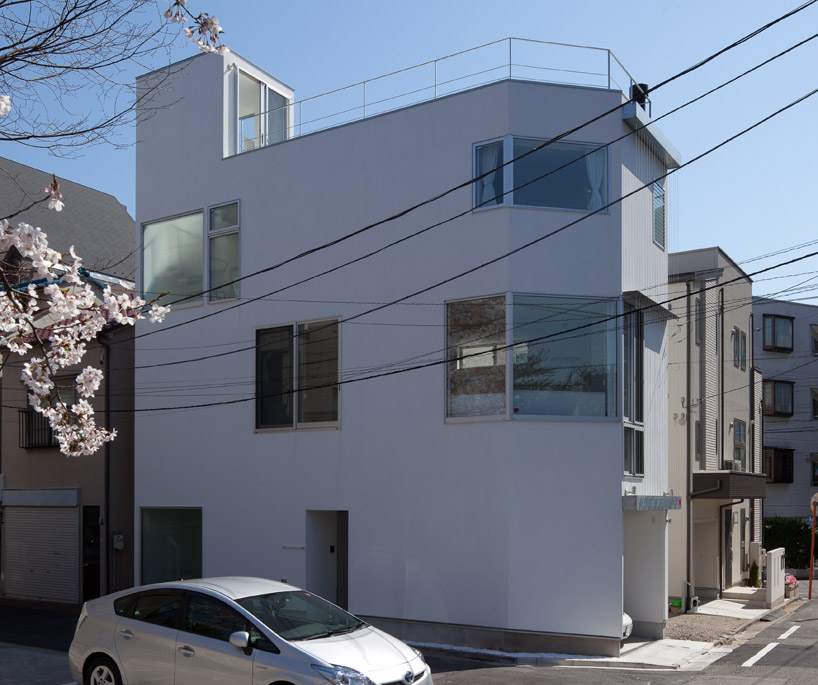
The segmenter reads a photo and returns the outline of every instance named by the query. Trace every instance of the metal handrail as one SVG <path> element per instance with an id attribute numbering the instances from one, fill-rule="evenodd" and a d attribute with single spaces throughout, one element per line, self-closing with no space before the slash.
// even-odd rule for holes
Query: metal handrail
<path id="1" fill-rule="evenodd" d="M 429 93 L 394 109 L 432 100 L 471 88 L 515 78 L 515 70 L 539 71 L 592 77 L 582 82 L 577 79 L 571 81 L 540 79 L 531 75 L 517 77 L 523 80 L 578 85 L 585 87 L 607 89 L 616 88 L 630 97 L 630 90 L 637 82 L 620 61 L 609 49 L 597 47 L 510 37 L 467 49 L 326 92 L 252 115 L 260 118 L 285 109 L 287 124 L 283 129 L 267 132 L 267 140 L 278 139 L 273 134 L 284 133 L 285 140 L 394 110 L 390 109 L 382 110 L 377 107 L 384 103 L 424 93 Z M 607 68 L 603 71 L 590 71 L 586 69 L 571 69 L 539 64 L 527 64 L 519 60 L 519 50 L 514 54 L 514 43 L 544 47 L 594 51 L 605 55 Z M 449 60 L 488 49 L 508 43 L 508 52 L 505 63 L 443 80 L 439 80 L 439 66 Z M 396 76 L 425 68 L 433 67 L 429 84 L 410 90 L 371 101 L 366 98 L 373 92 L 372 85 Z M 308 120 L 304 119 L 304 106 L 313 104 L 319 100 L 343 93 L 352 94 L 357 87 L 363 91 L 361 104 L 343 107 L 339 110 L 320 114 Z M 459 90 L 447 90 L 445 86 L 498 70 L 504 70 L 498 77 L 476 83 L 470 83 Z M 343 116 L 353 112 L 359 112 L 348 119 L 309 130 L 305 133 L 304 128 L 316 123 Z M 614 74 L 614 70 L 620 70 L 626 77 L 627 85 L 621 84 Z M 594 76 L 603 79 L 599 85 L 590 82 Z M 261 142 L 257 147 L 266 146 L 263 136 Z"/>

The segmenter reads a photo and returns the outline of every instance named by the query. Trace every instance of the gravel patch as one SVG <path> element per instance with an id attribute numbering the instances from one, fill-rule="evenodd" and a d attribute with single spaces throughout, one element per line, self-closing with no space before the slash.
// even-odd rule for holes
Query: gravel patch
<path id="1" fill-rule="evenodd" d="M 666 625 L 665 638 L 670 639 L 687 640 L 707 642 L 716 642 L 724 638 L 740 627 L 745 620 L 737 618 L 702 614 L 687 613 L 670 617 Z"/>

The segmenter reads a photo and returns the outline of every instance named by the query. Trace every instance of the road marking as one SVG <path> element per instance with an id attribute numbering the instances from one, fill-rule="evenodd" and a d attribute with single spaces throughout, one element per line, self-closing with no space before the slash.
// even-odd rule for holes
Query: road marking
<path id="1" fill-rule="evenodd" d="M 755 655 L 740 665 L 743 667 L 751 667 L 762 658 L 776 647 L 779 643 L 775 642 L 767 645 L 763 648 Z"/>
<path id="2" fill-rule="evenodd" d="M 801 627 L 799 625 L 795 625 L 790 628 L 781 635 L 779 636 L 778 640 L 782 640 L 787 638 L 793 634 L 793 633 Z"/>

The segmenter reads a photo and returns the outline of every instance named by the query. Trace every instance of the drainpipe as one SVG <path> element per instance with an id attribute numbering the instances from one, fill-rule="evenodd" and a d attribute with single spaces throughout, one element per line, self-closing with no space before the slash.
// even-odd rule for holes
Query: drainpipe
<path id="1" fill-rule="evenodd" d="M 107 441 L 104 447 L 104 508 L 105 524 L 104 528 L 105 542 L 106 576 L 106 594 L 110 594 L 112 590 L 112 566 L 113 556 L 111 547 L 112 543 L 110 532 L 112 530 L 110 512 L 110 472 L 111 442 Z M 110 391 L 111 387 L 110 378 L 110 360 L 111 348 L 103 335 L 99 339 L 104 351 L 104 369 L 105 387 L 104 408 L 106 429 L 111 431 L 110 408 Z"/>
<path id="2" fill-rule="evenodd" d="M 745 501 L 745 497 L 737 501 L 733 501 L 719 506 L 719 518 L 718 522 L 719 530 L 719 599 L 724 591 L 724 585 L 723 581 L 724 575 L 724 534 L 724 527 L 723 510 L 727 507 L 741 504 Z"/>
<path id="3" fill-rule="evenodd" d="M 693 333 L 693 327 L 690 314 L 691 310 L 691 283 L 686 281 L 687 329 L 686 344 L 687 348 L 686 381 L 686 394 L 688 418 L 686 430 L 687 431 L 686 450 L 686 500 L 687 504 L 686 519 L 686 587 L 687 595 L 685 599 L 685 610 L 689 609 L 688 604 L 695 591 L 692 568 L 693 548 L 693 530 L 692 473 L 692 460 L 690 435 L 691 385 L 691 356 L 692 352 L 691 337 Z M 694 441 L 695 439 L 695 422 L 694 424 Z"/>

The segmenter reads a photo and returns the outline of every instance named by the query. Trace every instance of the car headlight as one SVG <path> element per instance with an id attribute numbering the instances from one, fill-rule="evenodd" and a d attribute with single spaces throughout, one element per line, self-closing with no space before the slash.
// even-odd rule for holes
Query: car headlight
<path id="1" fill-rule="evenodd" d="M 425 664 L 425 659 L 423 655 L 419 650 L 415 648 L 410 646 L 410 648 L 421 661 Z"/>
<path id="2" fill-rule="evenodd" d="M 312 668 L 329 682 L 335 685 L 375 685 L 368 677 L 354 669 L 338 665 L 327 667 L 313 664 Z"/>

